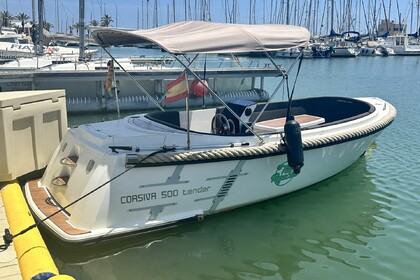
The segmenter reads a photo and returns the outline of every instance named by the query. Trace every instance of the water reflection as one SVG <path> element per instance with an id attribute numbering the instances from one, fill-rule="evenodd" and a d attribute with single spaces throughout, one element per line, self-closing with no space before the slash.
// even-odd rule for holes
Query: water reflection
<path id="1" fill-rule="evenodd" d="M 382 234 L 383 226 L 382 221 L 388 218 L 386 213 L 390 211 L 390 194 L 378 189 L 375 185 L 373 175 L 366 169 L 366 158 L 361 158 L 358 162 L 340 174 L 310 188 L 287 196 L 208 218 L 204 222 L 182 226 L 157 233 L 133 237 L 104 246 L 90 247 L 80 252 L 56 247 L 52 248 L 60 271 L 74 276 L 78 279 L 155 279 L 291 279 L 312 264 L 324 265 L 333 262 L 347 267 L 347 271 L 360 271 L 363 260 L 372 257 L 368 244 L 369 240 Z"/>

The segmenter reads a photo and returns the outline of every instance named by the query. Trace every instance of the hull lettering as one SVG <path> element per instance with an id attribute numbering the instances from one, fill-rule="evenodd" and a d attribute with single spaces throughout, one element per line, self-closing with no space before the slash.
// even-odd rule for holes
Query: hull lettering
<path id="1" fill-rule="evenodd" d="M 120 203 L 122 204 L 126 204 L 140 202 L 145 201 L 156 200 L 157 196 L 156 197 L 156 193 L 152 192 L 154 193 L 137 194 L 129 195 L 120 197 Z"/>
<path id="2" fill-rule="evenodd" d="M 183 191 L 183 195 L 189 195 L 203 193 L 209 192 L 208 191 L 210 188 L 210 186 L 206 187 L 202 187 L 189 189 L 184 189 Z"/>

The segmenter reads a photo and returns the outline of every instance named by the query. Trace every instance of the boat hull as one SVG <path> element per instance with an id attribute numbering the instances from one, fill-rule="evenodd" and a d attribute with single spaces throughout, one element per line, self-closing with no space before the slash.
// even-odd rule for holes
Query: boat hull
<path id="1" fill-rule="evenodd" d="M 162 166 L 134 168 L 125 174 L 123 180 L 115 180 L 97 192 L 94 196 L 88 197 L 82 207 L 75 207 L 67 222 L 80 229 L 90 229 L 94 226 L 95 230 L 87 230 L 81 234 L 70 234 L 65 232 L 51 220 L 46 220 L 46 226 L 62 240 L 73 242 L 79 242 L 148 230 L 171 225 L 177 222 L 190 219 L 201 219 L 205 216 L 287 194 L 317 183 L 338 173 L 352 164 L 367 150 L 380 132 L 359 139 L 338 144 L 315 149 L 305 150 L 305 165 L 299 175 L 294 174 L 287 164 L 287 158 L 285 154 L 254 159 L 208 162 Z M 107 174 L 106 170 L 100 173 L 102 181 L 107 181 L 124 171 L 116 168 L 113 174 Z M 46 215 L 36 207 L 32 199 L 28 199 L 29 204 L 39 219 L 43 219 Z M 99 217 L 96 202 L 99 198 L 108 201 L 101 208 L 99 212 L 109 214 Z M 27 197 L 31 198 L 31 190 L 27 184 L 26 189 Z M 123 216 L 124 224 L 120 223 Z M 115 157 L 114 162 L 119 161 Z"/>
<path id="2" fill-rule="evenodd" d="M 401 56 L 420 56 L 420 45 L 403 45 L 401 46 L 391 46 L 391 47 L 396 55 Z"/>
<path id="3" fill-rule="evenodd" d="M 334 46 L 334 50 L 331 54 L 331 57 L 355 57 L 359 54 L 358 53 L 355 48 L 351 47 Z"/>

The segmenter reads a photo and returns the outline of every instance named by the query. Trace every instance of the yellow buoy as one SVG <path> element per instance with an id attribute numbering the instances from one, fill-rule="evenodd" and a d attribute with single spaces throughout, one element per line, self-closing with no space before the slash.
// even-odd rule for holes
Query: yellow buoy
<path id="1" fill-rule="evenodd" d="M 23 234 L 15 237 L 13 239 L 14 246 L 18 260 L 19 265 L 23 279 L 31 279 L 36 276 L 40 279 L 52 279 L 56 280 L 61 279 L 73 279 L 75 278 L 65 275 L 59 275 L 59 272 L 40 234 L 39 230 L 36 227 Z M 7 218 L 8 223 L 10 227 L 11 234 L 15 235 L 27 228 L 35 223 L 34 219 L 27 205 L 20 187 L 17 183 L 12 183 L 4 187 L 1 191 L 2 198 Z"/>

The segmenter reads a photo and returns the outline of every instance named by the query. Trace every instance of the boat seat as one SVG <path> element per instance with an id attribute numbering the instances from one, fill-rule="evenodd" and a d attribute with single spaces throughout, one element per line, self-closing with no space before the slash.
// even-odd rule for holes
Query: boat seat
<path id="1" fill-rule="evenodd" d="M 259 122 L 269 120 L 285 117 L 287 114 L 287 108 L 279 108 L 281 109 L 268 110 L 264 111 L 261 115 L 258 120 Z M 306 114 L 305 108 L 301 107 L 294 107 L 292 108 L 291 109 L 291 114 L 294 115 L 299 115 Z M 253 112 L 249 119 L 250 122 L 254 122 L 258 116 L 260 112 Z"/>
<path id="2" fill-rule="evenodd" d="M 283 118 L 278 118 L 259 122 L 255 123 L 254 128 L 257 132 L 275 132 L 277 133 L 284 132 L 284 126 L 286 122 L 286 117 L 281 117 Z M 300 124 L 301 128 L 306 128 L 314 126 L 325 122 L 325 119 L 321 117 L 305 114 L 300 114 L 302 115 L 298 115 L 294 116 L 295 120 Z"/>
<path id="3" fill-rule="evenodd" d="M 190 130 L 192 131 L 204 133 L 211 133 L 211 122 L 213 117 L 216 113 L 216 108 L 211 108 L 209 109 L 189 111 L 190 123 Z M 179 114 L 179 120 L 181 129 L 182 128 L 187 129 L 188 119 L 187 121 L 187 116 L 186 112 L 184 112 Z"/>
<path id="4" fill-rule="evenodd" d="M 154 121 L 167 125 L 178 127 L 180 126 L 180 121 L 179 112 L 177 111 L 167 111 L 163 112 L 157 111 L 159 112 L 153 112 L 146 115 L 146 118 L 148 118 Z"/>

